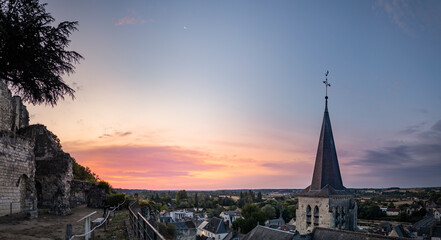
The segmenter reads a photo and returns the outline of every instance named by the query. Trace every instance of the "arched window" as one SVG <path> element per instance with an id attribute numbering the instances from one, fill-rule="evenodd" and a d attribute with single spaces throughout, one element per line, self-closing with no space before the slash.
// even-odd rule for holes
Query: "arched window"
<path id="1" fill-rule="evenodd" d="M 318 206 L 315 206 L 314 211 L 314 226 L 318 226 L 319 224 L 319 210 Z"/>
<path id="2" fill-rule="evenodd" d="M 308 205 L 306 211 L 306 218 L 307 226 L 308 228 L 311 224 L 311 207 L 312 206 Z"/>

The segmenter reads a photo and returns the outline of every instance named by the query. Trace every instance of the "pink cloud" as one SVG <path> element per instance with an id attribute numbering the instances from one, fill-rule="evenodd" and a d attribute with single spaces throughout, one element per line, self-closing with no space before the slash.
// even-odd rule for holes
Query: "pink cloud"
<path id="1" fill-rule="evenodd" d="M 201 179 L 193 178 L 194 173 L 209 171 L 209 172 L 221 171 L 225 166 L 219 163 L 213 163 L 213 157 L 206 153 L 177 147 L 159 146 L 145 146 L 139 147 L 121 146 L 94 149 L 73 151 L 72 156 L 81 164 L 90 168 L 103 179 L 108 181 L 113 185 L 117 187 L 128 187 L 139 186 L 143 183 L 144 188 L 155 189 L 171 189 L 175 187 L 168 184 L 174 181 L 190 185 L 194 182 Z"/>
<path id="2" fill-rule="evenodd" d="M 128 25 L 142 24 L 154 22 L 154 19 L 152 18 L 145 19 L 141 17 L 139 13 L 136 11 L 132 9 L 128 9 L 127 11 L 129 15 L 130 16 L 126 16 L 118 20 L 115 24 L 115 26 Z"/>
<path id="3" fill-rule="evenodd" d="M 137 22 L 137 20 L 133 17 L 124 17 L 120 19 L 115 25 L 117 26 L 131 24 L 136 24 Z"/>

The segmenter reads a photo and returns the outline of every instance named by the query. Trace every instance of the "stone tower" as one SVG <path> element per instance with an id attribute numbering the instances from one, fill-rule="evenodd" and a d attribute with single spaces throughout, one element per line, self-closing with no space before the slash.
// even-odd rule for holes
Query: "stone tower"
<path id="1" fill-rule="evenodd" d="M 308 234 L 316 227 L 320 227 L 336 229 L 350 230 L 354 231 L 357 226 L 357 205 L 351 194 L 343 185 L 337 157 L 328 110 L 328 98 L 326 95 L 325 100 L 325 108 L 314 169 L 311 185 L 302 191 L 298 197 L 298 208 L 296 211 L 296 228 L 300 234 Z"/>

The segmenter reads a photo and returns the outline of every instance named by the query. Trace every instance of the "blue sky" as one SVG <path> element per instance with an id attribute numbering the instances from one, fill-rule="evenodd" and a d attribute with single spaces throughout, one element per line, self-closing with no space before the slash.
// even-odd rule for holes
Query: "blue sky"
<path id="1" fill-rule="evenodd" d="M 131 170 L 117 174 L 92 163 L 91 151 L 96 158 L 98 149 L 134 147 L 150 150 L 154 148 L 179 149 L 170 158 L 188 151 L 198 151 L 197 158 L 185 158 L 189 166 L 195 162 L 208 165 L 228 162 L 227 166 L 194 172 L 190 168 L 183 172 L 182 189 L 202 189 L 205 185 L 196 185 L 203 180 L 215 188 L 242 188 L 279 187 L 302 188 L 310 183 L 324 105 L 324 73 L 330 70 L 329 109 L 344 183 L 348 187 L 433 186 L 441 182 L 441 133 L 439 127 L 441 116 L 440 70 L 441 62 L 441 4 L 436 1 L 103 1 L 57 1 L 48 1 L 47 10 L 58 20 L 78 20 L 80 30 L 72 34 L 71 48 L 84 56 L 85 60 L 77 65 L 76 73 L 65 79 L 77 89 L 75 102 L 68 99 L 53 108 L 46 106 L 30 107 L 33 122 L 44 123 L 61 138 L 64 146 L 78 161 L 95 167 L 95 171 L 116 186 L 143 187 L 141 177 L 139 183 L 120 183 L 122 176 L 130 177 Z M 146 166 L 142 174 L 148 175 L 151 159 L 142 154 L 135 156 Z M 245 159 L 259 168 L 246 171 Z M 161 189 L 168 184 L 164 179 L 164 185 L 150 187 Z M 171 168 L 164 162 L 162 169 Z M 198 156 L 210 156 L 202 161 Z M 154 174 L 160 183 L 160 174 Z"/>

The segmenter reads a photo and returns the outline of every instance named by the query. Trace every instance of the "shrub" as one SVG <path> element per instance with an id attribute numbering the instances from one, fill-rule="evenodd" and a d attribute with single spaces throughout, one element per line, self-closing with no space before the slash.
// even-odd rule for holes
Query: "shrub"
<path id="1" fill-rule="evenodd" d="M 114 207 L 121 203 L 123 203 L 126 198 L 126 195 L 123 193 L 116 193 L 107 196 L 107 204 Z"/>
<path id="2" fill-rule="evenodd" d="M 97 182 L 99 183 L 97 184 L 98 188 L 100 188 L 104 189 L 107 194 L 110 194 L 112 189 L 111 185 L 108 182 L 101 180 Z"/>

